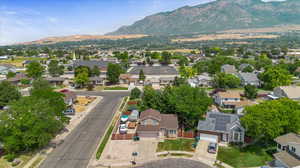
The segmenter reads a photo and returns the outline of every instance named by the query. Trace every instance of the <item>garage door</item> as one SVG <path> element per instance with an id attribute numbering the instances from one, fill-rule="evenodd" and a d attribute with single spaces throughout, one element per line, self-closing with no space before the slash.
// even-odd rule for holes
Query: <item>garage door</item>
<path id="1" fill-rule="evenodd" d="M 218 136 L 209 134 L 204 134 L 200 133 L 200 140 L 203 140 L 216 143 L 218 142 Z"/>

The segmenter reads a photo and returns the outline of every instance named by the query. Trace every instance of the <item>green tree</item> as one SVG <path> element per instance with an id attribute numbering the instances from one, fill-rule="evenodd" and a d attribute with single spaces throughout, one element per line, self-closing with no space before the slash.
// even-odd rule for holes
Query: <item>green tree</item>
<path id="1" fill-rule="evenodd" d="M 89 81 L 89 76 L 88 72 L 82 72 L 76 75 L 74 80 L 78 87 L 80 87 L 80 88 L 85 86 Z"/>
<path id="2" fill-rule="evenodd" d="M 50 83 L 46 80 L 39 78 L 41 79 L 37 79 L 32 82 L 32 90 L 30 91 L 41 90 L 48 90 L 48 91 L 53 89 Z"/>
<path id="3" fill-rule="evenodd" d="M 124 71 L 123 70 L 120 65 L 116 64 L 109 63 L 111 64 L 108 65 L 107 72 L 107 78 L 110 83 L 115 84 L 119 82 L 119 78 L 120 74 Z"/>
<path id="4" fill-rule="evenodd" d="M 142 97 L 142 101 L 141 106 L 142 110 L 148 109 L 150 108 L 158 110 L 162 113 L 169 114 L 176 114 L 178 117 L 180 126 L 187 128 L 194 128 L 199 120 L 204 115 L 208 108 L 212 103 L 212 99 L 208 97 L 206 92 L 202 89 L 198 88 L 193 88 L 187 85 L 182 85 L 178 87 L 168 87 L 161 91 L 157 91 L 150 87 L 145 87 L 144 93 Z"/>
<path id="5" fill-rule="evenodd" d="M 0 107 L 2 107 L 6 106 L 11 102 L 17 100 L 21 97 L 21 95 L 17 88 L 13 85 L 10 83 L 6 81 L 2 81 L 0 84 Z"/>
<path id="6" fill-rule="evenodd" d="M 222 73 L 219 73 L 215 75 L 213 82 L 214 87 L 217 88 L 225 88 L 223 89 L 230 88 L 238 88 L 240 86 L 241 82 L 241 80 L 237 77 L 235 75 Z"/>
<path id="7" fill-rule="evenodd" d="M 96 66 L 94 66 L 91 71 L 91 75 L 94 76 L 99 76 L 100 75 L 100 71 L 98 67 Z"/>
<path id="8" fill-rule="evenodd" d="M 48 66 L 48 70 L 49 74 L 53 77 L 59 77 L 57 76 L 63 75 L 64 71 L 64 66 L 60 66 L 58 61 L 56 60 L 51 60 Z"/>
<path id="9" fill-rule="evenodd" d="M 258 91 L 256 87 L 252 85 L 246 85 L 244 88 L 244 93 L 246 98 L 250 99 L 254 99 L 257 98 Z"/>
<path id="10" fill-rule="evenodd" d="M 256 66 L 255 64 L 256 69 L 260 70 L 261 68 L 265 68 L 271 65 L 272 65 L 272 60 L 268 58 L 266 54 L 262 54 L 262 55 L 257 57 L 256 60 Z"/>
<path id="11" fill-rule="evenodd" d="M 290 85 L 292 81 L 292 77 L 287 70 L 280 68 L 274 67 L 276 68 L 269 68 L 259 76 L 262 81 L 263 81 L 263 85 L 265 89 L 270 89 L 270 90 L 275 88 L 276 87 L 281 86 L 285 86 Z"/>
<path id="12" fill-rule="evenodd" d="M 187 79 L 190 78 L 194 77 L 197 73 L 195 69 L 191 67 L 180 67 L 180 76 Z"/>
<path id="13" fill-rule="evenodd" d="M 131 91 L 130 98 L 131 99 L 136 99 L 140 98 L 141 94 L 142 93 L 140 89 L 136 88 L 135 88 Z"/>
<path id="14" fill-rule="evenodd" d="M 22 98 L 18 101 L 12 103 L 10 109 L 1 113 L 0 118 L 0 132 L 1 136 L 0 139 L 4 144 L 5 150 L 9 153 L 19 153 L 24 151 L 28 152 L 46 146 L 53 137 L 57 133 L 61 130 L 68 121 L 68 119 L 63 115 L 63 111 L 67 108 L 64 103 L 63 97 L 60 93 L 46 91 L 41 90 L 40 92 L 44 92 L 37 95 L 25 97 Z"/>
<path id="15" fill-rule="evenodd" d="M 186 79 L 185 78 L 175 77 L 174 82 L 173 80 L 173 85 L 176 86 L 187 85 L 188 83 Z"/>
<path id="16" fill-rule="evenodd" d="M 7 79 L 12 78 L 16 76 L 16 73 L 11 71 L 9 71 L 6 76 Z"/>
<path id="17" fill-rule="evenodd" d="M 266 101 L 260 104 L 252 106 L 246 108 L 246 112 L 245 116 L 241 120 L 243 125 L 247 131 L 247 135 L 262 141 L 271 141 L 275 138 L 286 133 L 293 132 L 297 133 L 300 129 L 300 107 L 299 103 L 289 99 L 284 98 L 284 99 L 275 100 L 271 101 Z"/>
<path id="18" fill-rule="evenodd" d="M 242 71 L 242 72 L 249 73 L 253 72 L 255 70 L 251 67 L 253 66 L 248 65 L 250 66 L 245 67 Z"/>
<path id="19" fill-rule="evenodd" d="M 172 54 L 168 52 L 164 51 L 163 53 L 162 51 L 161 58 L 161 64 L 167 65 L 171 63 L 171 60 Z"/>
<path id="20" fill-rule="evenodd" d="M 35 79 L 42 77 L 42 76 L 44 72 L 44 68 L 39 62 L 35 61 L 31 62 L 31 63 L 27 65 L 26 70 L 26 72 L 27 76 Z"/>
<path id="21" fill-rule="evenodd" d="M 146 77 L 144 74 L 143 70 L 140 70 L 139 75 L 139 80 L 141 81 L 145 81 Z"/>

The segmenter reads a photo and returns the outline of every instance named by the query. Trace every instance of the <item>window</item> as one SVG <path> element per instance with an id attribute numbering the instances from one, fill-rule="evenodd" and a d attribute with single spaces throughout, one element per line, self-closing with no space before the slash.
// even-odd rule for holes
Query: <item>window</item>
<path id="1" fill-rule="evenodd" d="M 240 140 L 239 135 L 239 133 L 238 132 L 234 132 L 234 141 L 239 141 Z"/>
<path id="2" fill-rule="evenodd" d="M 279 144 L 277 145 L 278 149 L 281 149 L 281 145 Z"/>

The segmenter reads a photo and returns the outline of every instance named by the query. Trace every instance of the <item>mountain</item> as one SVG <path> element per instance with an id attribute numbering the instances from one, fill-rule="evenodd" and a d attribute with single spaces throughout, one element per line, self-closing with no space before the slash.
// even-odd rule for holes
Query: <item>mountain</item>
<path id="1" fill-rule="evenodd" d="M 131 34 L 129 35 L 105 35 L 107 36 L 101 35 L 76 35 L 57 37 L 50 37 L 34 41 L 22 43 L 19 44 L 24 45 L 25 45 L 40 44 L 38 45 L 45 44 L 53 44 L 61 42 L 72 42 L 76 41 L 93 40 L 113 40 L 126 39 L 130 39 L 141 38 L 146 36 L 148 35 L 136 34 Z"/>
<path id="2" fill-rule="evenodd" d="M 141 20 L 136 22 L 132 25 L 128 26 L 123 26 L 116 31 L 108 34 L 113 35 L 136 34 L 161 35 L 179 35 L 186 34 L 209 33 L 233 29 L 258 28 L 271 27 L 279 25 L 300 24 L 300 0 L 287 0 L 283 2 L 264 2 L 260 0 L 218 0 L 216 1 L 191 7 L 187 6 L 177 9 L 173 11 L 160 13 L 148 16 Z"/>

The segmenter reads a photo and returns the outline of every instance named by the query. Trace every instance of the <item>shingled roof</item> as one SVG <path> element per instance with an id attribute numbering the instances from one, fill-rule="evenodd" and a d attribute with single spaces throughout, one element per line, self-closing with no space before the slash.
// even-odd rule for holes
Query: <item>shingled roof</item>
<path id="1" fill-rule="evenodd" d="M 147 75 L 178 75 L 178 71 L 173 67 L 167 66 L 136 66 L 138 67 L 133 67 L 130 71 L 129 69 L 129 74 L 134 75 L 139 75 L 140 71 L 143 70 L 144 74 Z"/>

